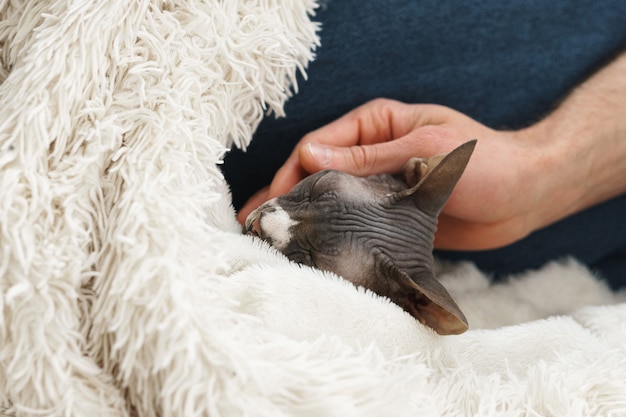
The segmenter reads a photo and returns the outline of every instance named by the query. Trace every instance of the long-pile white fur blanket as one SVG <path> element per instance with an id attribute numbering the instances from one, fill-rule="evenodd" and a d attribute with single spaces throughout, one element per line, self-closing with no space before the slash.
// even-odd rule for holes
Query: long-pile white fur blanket
<path id="1" fill-rule="evenodd" d="M 566 260 L 495 286 L 470 264 L 442 265 L 440 275 L 467 314 L 472 330 L 461 336 L 439 337 L 389 302 L 331 275 L 292 264 L 267 246 L 240 234 L 226 185 L 217 166 L 232 142 L 244 147 L 265 112 L 280 114 L 296 76 L 312 58 L 317 39 L 313 0 L 88 0 L 0 0 L 0 415 L 109 416 L 491 416 L 626 416 L 626 305 L 580 265 Z"/>

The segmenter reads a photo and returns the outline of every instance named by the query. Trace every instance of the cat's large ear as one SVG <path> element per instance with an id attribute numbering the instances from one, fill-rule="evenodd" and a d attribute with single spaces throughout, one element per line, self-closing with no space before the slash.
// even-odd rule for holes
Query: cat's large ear
<path id="1" fill-rule="evenodd" d="M 424 271 L 418 276 L 411 278 L 406 272 L 394 267 L 388 271 L 397 285 L 396 290 L 389 298 L 422 323 L 432 328 L 441 335 L 461 334 L 468 329 L 468 322 L 461 310 L 444 287 L 431 273 Z"/>
<path id="2" fill-rule="evenodd" d="M 471 140 L 458 147 L 446 155 L 439 155 L 423 160 L 418 159 L 410 161 L 404 172 L 405 179 L 411 187 L 392 196 L 394 201 L 406 200 L 409 196 L 419 208 L 428 214 L 437 217 L 464 171 L 474 150 L 477 140 Z"/>

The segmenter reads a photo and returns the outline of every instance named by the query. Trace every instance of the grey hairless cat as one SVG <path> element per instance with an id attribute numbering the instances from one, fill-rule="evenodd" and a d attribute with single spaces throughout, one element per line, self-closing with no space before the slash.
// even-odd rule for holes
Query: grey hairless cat
<path id="1" fill-rule="evenodd" d="M 467 320 L 448 292 L 434 276 L 432 250 L 438 215 L 465 169 L 476 144 L 474 139 L 445 154 L 426 159 L 411 158 L 404 167 L 402 176 L 376 175 L 363 178 L 332 170 L 323 171 L 305 178 L 288 193 L 266 202 L 248 216 L 243 231 L 266 240 L 293 261 L 335 273 L 358 286 L 362 286 L 389 298 L 421 322 L 441 334 L 459 334 L 468 329 Z"/>

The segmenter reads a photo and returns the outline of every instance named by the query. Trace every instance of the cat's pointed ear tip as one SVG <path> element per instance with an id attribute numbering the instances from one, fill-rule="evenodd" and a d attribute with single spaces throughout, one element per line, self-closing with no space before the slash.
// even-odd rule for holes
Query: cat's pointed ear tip
<path id="1" fill-rule="evenodd" d="M 453 152 L 462 150 L 468 152 L 469 155 L 471 155 L 475 149 L 476 146 L 478 142 L 478 139 L 474 138 L 465 142 L 452 151 Z"/>
<path id="2" fill-rule="evenodd" d="M 456 320 L 452 320 L 448 322 L 445 326 L 440 325 L 433 329 L 439 334 L 442 335 L 458 335 L 463 333 L 467 331 L 469 327 L 467 322 L 464 316 L 461 318 L 455 316 Z"/>
<path id="3" fill-rule="evenodd" d="M 395 269 L 395 279 L 403 290 L 400 297 L 394 301 L 421 323 L 431 328 L 440 335 L 455 335 L 463 333 L 468 330 L 468 322 L 465 316 L 443 285 L 430 273 L 420 275 L 417 282 L 402 270 Z"/>
<path id="4" fill-rule="evenodd" d="M 462 312 L 455 305 L 452 309 L 433 303 L 433 305 L 417 308 L 413 307 L 409 313 L 423 324 L 431 328 L 440 335 L 458 335 L 467 331 L 469 327 L 467 320 Z"/>

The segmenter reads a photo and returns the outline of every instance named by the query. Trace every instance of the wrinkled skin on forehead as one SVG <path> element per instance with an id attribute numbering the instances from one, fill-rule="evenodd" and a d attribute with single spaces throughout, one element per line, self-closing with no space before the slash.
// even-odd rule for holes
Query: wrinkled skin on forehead
<path id="1" fill-rule="evenodd" d="M 248 216 L 243 232 L 265 239 L 293 261 L 336 273 L 358 286 L 362 286 L 389 298 L 420 321 L 442 334 L 458 334 L 467 330 L 467 320 L 444 287 L 434 278 L 432 250 L 438 215 L 468 163 L 476 142 L 470 141 L 449 153 L 428 159 L 412 158 L 406 163 L 401 176 L 379 175 L 362 178 L 335 171 L 323 171 L 305 178 L 287 194 L 268 201 Z"/>

